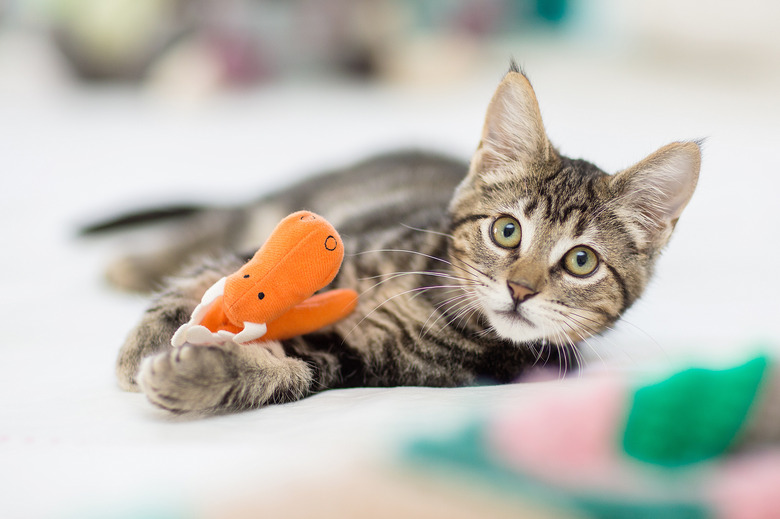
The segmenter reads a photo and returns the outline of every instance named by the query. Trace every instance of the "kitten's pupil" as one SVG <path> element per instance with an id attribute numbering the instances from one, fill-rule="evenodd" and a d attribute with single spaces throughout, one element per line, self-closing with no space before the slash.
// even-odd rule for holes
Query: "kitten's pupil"
<path id="1" fill-rule="evenodd" d="M 508 238 L 512 236 L 515 232 L 515 228 L 514 224 L 510 223 L 508 223 L 504 228 L 504 229 L 503 233 L 505 238 Z"/>
<path id="2" fill-rule="evenodd" d="M 588 261 L 588 255 L 587 253 L 583 251 L 579 251 L 576 255 L 576 262 L 578 266 L 582 267 L 586 265 Z"/>

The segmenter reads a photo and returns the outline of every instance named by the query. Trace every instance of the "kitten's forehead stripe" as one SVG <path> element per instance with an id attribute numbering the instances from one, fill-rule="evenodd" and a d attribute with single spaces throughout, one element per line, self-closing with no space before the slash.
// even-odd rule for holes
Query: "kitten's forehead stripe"
<path id="1" fill-rule="evenodd" d="M 484 219 L 489 218 L 489 215 L 485 214 L 472 214 L 454 220 L 450 227 L 453 232 L 463 225 L 471 222 L 478 221 Z"/>
<path id="2" fill-rule="evenodd" d="M 524 211 L 524 215 L 529 219 L 538 206 L 539 201 L 538 198 L 533 198 L 525 205 Z"/>

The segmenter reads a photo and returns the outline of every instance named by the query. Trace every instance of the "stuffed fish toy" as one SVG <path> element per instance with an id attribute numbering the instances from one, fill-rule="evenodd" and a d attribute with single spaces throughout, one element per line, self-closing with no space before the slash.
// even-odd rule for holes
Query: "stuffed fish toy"
<path id="1" fill-rule="evenodd" d="M 188 322 L 181 326 L 172 337 L 171 344 L 176 348 L 186 343 L 194 345 L 219 345 L 231 341 L 241 344 L 285 339 L 312 332 L 343 319 L 353 311 L 357 303 L 358 293 L 349 289 L 336 289 L 314 294 L 334 279 L 340 268 L 345 252 L 340 236 L 332 225 L 319 215 L 306 211 L 299 211 L 288 216 L 279 223 L 265 243 L 249 261 L 234 273 L 221 279 L 207 290 Z"/>

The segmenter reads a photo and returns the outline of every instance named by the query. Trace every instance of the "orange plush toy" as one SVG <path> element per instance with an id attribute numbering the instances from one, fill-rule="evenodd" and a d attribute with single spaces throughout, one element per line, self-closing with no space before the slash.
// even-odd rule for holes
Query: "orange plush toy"
<path id="1" fill-rule="evenodd" d="M 354 310 L 358 295 L 351 289 L 336 289 L 313 295 L 317 291 L 330 283 L 339 271 L 344 255 L 344 248 L 339 235 L 332 225 L 323 218 L 309 211 L 299 211 L 284 218 L 252 259 L 233 274 L 223 278 L 207 290 L 200 303 L 193 312 L 190 320 L 179 328 L 170 341 L 175 348 L 186 343 L 196 345 L 217 345 L 232 341 L 242 344 L 285 339 L 311 332 L 342 319 Z"/>

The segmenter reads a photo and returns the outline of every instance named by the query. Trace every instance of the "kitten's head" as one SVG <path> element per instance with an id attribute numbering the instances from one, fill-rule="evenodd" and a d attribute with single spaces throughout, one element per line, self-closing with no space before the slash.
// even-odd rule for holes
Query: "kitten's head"
<path id="1" fill-rule="evenodd" d="M 501 82 L 489 106 L 481 141 L 466 178 L 459 187 L 450 207 L 453 260 L 480 283 L 473 288 L 483 317 L 499 336 L 518 342 L 546 339 L 558 344 L 581 340 L 607 328 L 641 295 L 653 270 L 653 265 L 695 189 L 700 165 L 700 148 L 695 142 L 679 142 L 665 146 L 637 164 L 612 176 L 590 163 L 561 156 L 550 143 L 545 132 L 535 94 L 526 77 L 514 67 Z"/>

